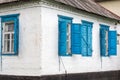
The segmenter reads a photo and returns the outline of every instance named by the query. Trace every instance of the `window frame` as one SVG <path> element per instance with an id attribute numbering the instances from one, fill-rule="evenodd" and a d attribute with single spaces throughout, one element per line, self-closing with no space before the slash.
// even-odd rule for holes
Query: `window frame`
<path id="1" fill-rule="evenodd" d="M 7 15 L 1 16 L 1 51 L 2 55 L 7 56 L 17 56 L 19 51 L 19 15 L 21 14 L 10 14 L 12 15 Z M 3 31 L 4 23 L 9 23 L 10 22 L 14 22 L 14 43 L 13 47 L 14 45 L 13 52 L 11 53 L 3 53 L 3 48 L 2 50 L 3 46 Z"/>
<path id="2" fill-rule="evenodd" d="M 108 49 L 109 48 L 108 43 L 108 38 L 109 40 L 108 36 L 107 34 L 106 36 L 106 31 L 108 34 L 110 26 L 106 25 L 100 24 L 100 55 L 103 57 L 105 57 L 109 56 Z M 105 35 L 104 33 L 105 39 L 104 37 L 105 44 L 104 42 L 105 52 L 103 49 L 103 43 L 102 45 L 103 38 L 101 38 L 102 34 L 103 36 L 103 31 L 105 31 Z M 102 29 L 102 33 L 101 31 Z M 105 37 L 107 36 L 107 38 Z M 107 45 L 106 46 L 106 44 L 107 44 Z M 104 52 L 106 53 L 103 53 Z"/>
<path id="3" fill-rule="evenodd" d="M 12 33 L 14 35 L 15 31 L 14 30 L 14 26 L 13 27 L 13 31 L 9 32 L 10 31 L 5 32 L 5 28 L 8 26 L 4 26 L 8 23 L 13 23 L 13 25 L 14 25 L 14 21 L 9 21 L 11 22 L 6 22 L 2 23 L 3 25 L 2 29 L 3 27 L 2 34 L 2 54 L 14 54 L 14 36 L 13 39 L 12 39 Z M 8 53 L 5 49 L 5 41 L 8 40 L 10 41 L 9 46 L 10 44 L 10 51 Z M 5 39 L 5 35 L 10 35 L 10 39 Z M 12 49 L 12 41 L 13 40 L 13 52 Z"/>
<path id="4" fill-rule="evenodd" d="M 59 22 L 64 22 L 68 24 L 66 25 L 66 37 L 69 37 L 69 38 L 66 38 L 66 53 L 65 54 L 61 54 L 59 53 L 60 51 L 58 50 L 59 56 L 72 56 L 72 53 L 71 53 L 71 27 L 72 27 L 72 20 L 74 19 L 72 17 L 67 17 L 68 16 L 58 15 L 58 24 Z M 60 45 L 60 43 L 58 39 L 58 49 L 61 47 L 59 45 Z M 69 28 L 70 29 L 69 32 L 67 32 L 68 31 L 68 25 L 70 24 L 70 28 Z M 59 37 L 59 34 L 58 37 Z M 68 44 L 67 44 L 68 41 Z M 70 32 L 70 33 L 69 32 Z M 69 34 L 69 35 L 68 35 Z M 69 49 L 68 48 L 69 48 Z"/>

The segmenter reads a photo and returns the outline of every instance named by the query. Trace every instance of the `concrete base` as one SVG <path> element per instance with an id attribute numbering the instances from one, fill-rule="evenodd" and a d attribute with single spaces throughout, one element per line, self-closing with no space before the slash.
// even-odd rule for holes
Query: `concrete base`
<path id="1" fill-rule="evenodd" d="M 120 71 L 110 71 L 108 72 L 101 72 L 87 73 L 72 74 L 65 74 L 59 75 L 43 76 L 39 77 L 39 76 L 34 77 L 26 76 L 12 76 L 2 75 L 0 76 L 0 80 L 120 80 Z"/>

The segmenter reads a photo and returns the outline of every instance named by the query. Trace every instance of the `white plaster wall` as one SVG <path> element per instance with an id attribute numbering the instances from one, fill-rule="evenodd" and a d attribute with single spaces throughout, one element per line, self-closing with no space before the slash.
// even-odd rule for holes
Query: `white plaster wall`
<path id="1" fill-rule="evenodd" d="M 40 54 L 41 50 L 40 50 L 41 37 L 40 32 L 41 34 L 41 28 L 40 30 L 41 26 L 41 17 L 40 13 L 41 13 L 40 7 L 32 7 L 26 6 L 26 8 L 22 8 L 21 7 L 17 9 L 13 9 L 15 8 L 15 5 L 12 9 L 7 7 L 4 9 L 7 11 L 3 12 L 0 12 L 0 15 L 19 14 L 18 13 L 20 14 L 19 19 L 19 55 L 17 56 L 2 56 L 2 71 L 0 71 L 0 74 L 11 75 L 16 75 L 33 76 L 40 75 L 41 67 L 41 63 L 40 56 L 41 58 Z M 0 11 L 2 10 L 1 8 Z M 23 5 L 21 6 L 23 7 Z"/>
<path id="2" fill-rule="evenodd" d="M 114 30 L 115 25 L 114 21 L 108 21 L 108 19 L 104 19 L 101 17 L 91 15 L 86 13 L 82 14 L 84 12 L 79 13 L 79 14 L 77 13 L 65 10 L 52 7 L 43 5 L 42 9 L 41 7 L 41 12 L 42 18 L 41 16 L 42 32 L 42 43 L 43 41 L 42 50 L 42 75 L 46 75 L 57 74 L 65 73 L 65 69 L 67 70 L 68 73 L 81 73 L 92 72 L 105 71 L 120 70 L 120 65 L 119 60 L 120 62 L 120 57 L 119 50 L 120 46 L 118 44 L 118 55 L 116 56 L 106 57 L 102 57 L 102 61 L 100 55 L 100 45 L 99 32 L 99 28 L 100 28 L 99 24 L 105 24 L 111 26 L 110 30 Z M 82 57 L 81 55 L 77 55 L 73 54 L 72 57 L 61 57 L 61 60 L 59 65 L 58 48 L 58 15 L 65 15 L 63 16 L 73 17 L 73 23 L 81 23 L 81 20 L 86 20 L 92 22 L 94 22 L 93 27 L 92 41 L 93 49 L 93 56 L 91 57 Z M 118 32 L 120 32 L 119 30 Z M 63 67 L 63 63 L 64 65 Z M 60 64 L 60 68 L 59 66 Z"/>

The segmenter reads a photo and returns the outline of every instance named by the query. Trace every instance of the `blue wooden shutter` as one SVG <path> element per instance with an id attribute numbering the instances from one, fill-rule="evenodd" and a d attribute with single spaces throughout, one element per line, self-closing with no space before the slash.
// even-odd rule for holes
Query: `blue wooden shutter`
<path id="1" fill-rule="evenodd" d="M 65 56 L 67 52 L 67 51 L 66 47 L 67 49 L 66 43 L 67 45 L 66 41 L 67 37 L 66 38 L 66 33 L 67 29 L 66 31 L 67 27 L 66 28 L 67 24 L 66 22 L 59 21 L 59 55 L 61 56 Z"/>
<path id="2" fill-rule="evenodd" d="M 81 43 L 80 38 L 81 40 L 80 29 L 80 24 L 72 24 L 72 33 L 71 37 L 72 37 L 71 43 L 72 43 L 71 48 L 72 50 L 70 51 L 74 54 L 80 54 L 81 52 Z"/>
<path id="3" fill-rule="evenodd" d="M 106 34 L 104 29 L 101 28 L 100 31 L 100 50 L 101 56 L 105 56 L 106 54 L 106 49 L 105 42 L 106 44 L 105 37 L 106 37 L 105 34 Z"/>
<path id="4" fill-rule="evenodd" d="M 108 49 L 109 55 L 116 55 L 117 53 L 117 32 L 115 31 L 109 31 L 109 32 L 108 36 L 109 34 L 108 39 L 109 39 L 108 41 L 109 45 L 108 43 L 109 46 Z"/>
<path id="5" fill-rule="evenodd" d="M 15 19 L 14 17 L 14 32 L 15 30 L 14 37 L 14 50 L 15 54 L 18 54 L 19 47 L 18 43 L 19 45 L 19 20 L 17 16 Z"/>
<path id="6" fill-rule="evenodd" d="M 2 53 L 2 21 L 0 17 L 0 56 Z"/>
<path id="7" fill-rule="evenodd" d="M 88 39 L 88 56 L 92 56 L 92 28 L 90 24 L 88 27 L 88 37 L 87 35 Z"/>
<path id="8" fill-rule="evenodd" d="M 0 64 L 1 66 L 0 67 L 1 72 L 2 70 L 2 21 L 0 17 L 0 62 L 1 60 Z"/>
<path id="9" fill-rule="evenodd" d="M 87 40 L 87 26 L 83 25 L 81 27 L 81 52 L 83 56 L 87 56 L 88 50 L 87 43 L 88 45 Z"/>

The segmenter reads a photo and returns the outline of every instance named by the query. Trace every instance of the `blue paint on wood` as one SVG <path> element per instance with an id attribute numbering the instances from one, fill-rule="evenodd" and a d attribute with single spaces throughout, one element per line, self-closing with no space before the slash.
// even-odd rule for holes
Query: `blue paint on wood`
<path id="1" fill-rule="evenodd" d="M 61 22 L 60 20 L 59 25 L 59 55 L 61 56 L 65 56 L 67 52 L 67 48 L 66 44 L 67 46 L 66 39 L 67 39 L 66 32 L 66 27 L 67 29 L 66 24 L 67 26 L 66 22 Z"/>
<path id="2" fill-rule="evenodd" d="M 100 29 L 100 52 L 102 56 L 106 56 L 106 48 L 105 41 L 106 43 L 105 38 L 106 37 L 105 34 L 106 34 L 104 29 Z"/>
<path id="3" fill-rule="evenodd" d="M 93 22 L 89 22 L 89 21 L 82 20 L 81 31 L 81 52 L 83 56 L 92 56 L 92 50 L 93 52 L 92 47 L 92 32 Z"/>
<path id="4" fill-rule="evenodd" d="M 88 52 L 88 45 L 87 47 L 88 42 L 87 37 L 88 39 L 87 30 L 87 26 L 82 25 L 81 30 L 81 48 L 82 46 L 81 52 L 83 56 L 87 56 Z"/>
<path id="5" fill-rule="evenodd" d="M 109 31 L 109 37 L 108 35 L 109 40 L 108 43 L 109 41 L 108 47 L 109 45 L 108 51 L 110 56 L 111 55 L 117 55 L 117 32 L 115 31 Z"/>
<path id="6" fill-rule="evenodd" d="M 81 54 L 81 36 L 80 31 L 81 33 L 80 29 L 81 25 L 79 24 L 72 24 L 72 34 L 71 38 L 72 36 L 71 40 L 72 44 L 71 47 L 72 51 L 71 49 L 72 53 L 73 54 Z"/>
<path id="7" fill-rule="evenodd" d="M 88 56 L 92 56 L 92 50 L 93 52 L 92 47 L 92 27 L 90 26 L 88 26 Z"/>
<path id="8" fill-rule="evenodd" d="M 67 26 L 68 24 L 72 25 L 72 19 L 74 18 L 61 15 L 58 15 L 59 19 L 58 18 L 59 29 L 59 33 L 58 37 L 59 35 L 58 46 L 58 50 L 59 56 L 70 56 L 73 54 L 68 54 L 67 51 L 67 40 L 66 42 L 67 38 Z"/>
<path id="9" fill-rule="evenodd" d="M 70 21 L 74 18 L 70 17 L 61 15 L 58 15 L 59 19 L 59 22 L 62 18 L 62 22 L 64 18 L 65 21 L 68 20 L 66 21 L 70 20 Z"/>

